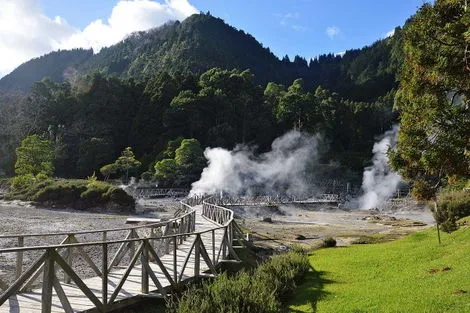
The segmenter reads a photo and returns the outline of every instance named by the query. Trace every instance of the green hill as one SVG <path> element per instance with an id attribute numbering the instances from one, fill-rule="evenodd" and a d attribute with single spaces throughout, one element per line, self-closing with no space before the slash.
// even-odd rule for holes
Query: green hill
<path id="1" fill-rule="evenodd" d="M 298 55 L 291 61 L 286 57 L 281 60 L 249 34 L 228 25 L 221 19 L 205 14 L 197 14 L 189 17 L 182 22 L 172 22 L 151 30 L 133 33 L 124 40 L 93 55 L 91 50 L 58 51 L 32 60 L 23 64 L 11 73 L 0 80 L 0 89 L 7 90 L 19 89 L 26 90 L 32 83 L 48 76 L 58 82 L 64 81 L 68 72 L 83 76 L 94 72 L 142 81 L 154 76 L 156 72 L 164 71 L 170 74 L 199 75 L 214 67 L 225 69 L 250 69 L 255 75 L 257 82 L 263 84 L 272 81 L 289 85 L 295 78 L 303 78 L 307 87 L 322 86 L 333 91 L 337 91 L 352 99 L 369 101 L 385 94 L 396 85 L 395 78 L 397 56 L 394 52 L 400 44 L 400 28 L 394 37 L 381 40 L 367 47 L 346 51 L 343 57 L 331 54 L 323 55 L 309 62 Z"/>

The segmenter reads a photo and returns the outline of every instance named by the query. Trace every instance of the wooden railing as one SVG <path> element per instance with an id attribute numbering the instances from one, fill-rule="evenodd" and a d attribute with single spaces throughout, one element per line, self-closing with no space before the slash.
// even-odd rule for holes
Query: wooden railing
<path id="1" fill-rule="evenodd" d="M 15 274 L 13 282 L 7 279 L 8 273 L 0 273 L 0 289 L 4 291 L 0 296 L 0 305 L 4 304 L 11 296 L 34 289 L 38 284 L 38 279 L 42 278 L 42 282 L 39 286 L 41 294 L 42 312 L 51 312 L 53 289 L 55 291 L 65 312 L 72 312 L 72 306 L 63 288 L 63 283 L 73 283 L 90 302 L 101 312 L 108 312 L 119 307 L 118 297 L 131 272 L 137 270 L 141 272 L 140 292 L 147 295 L 150 291 L 149 282 L 153 282 L 159 294 L 164 297 L 186 279 L 201 276 L 201 267 L 203 263 L 210 274 L 216 275 L 216 265 L 229 258 L 239 260 L 232 246 L 233 238 L 237 236 L 243 237 L 239 228 L 233 219 L 232 211 L 197 198 L 182 202 L 175 218 L 168 221 L 141 226 L 69 233 L 29 234 L 0 236 L 0 239 L 17 241 L 16 247 L 0 249 L 0 260 L 12 260 Z M 203 216 L 213 222 L 214 227 L 203 231 L 196 232 L 196 214 L 192 206 L 203 204 Z M 50 245 L 25 246 L 25 239 L 30 238 L 38 239 L 52 236 L 65 236 L 59 244 Z M 83 281 L 88 277 L 100 277 L 100 288 L 92 288 Z M 30 264 L 24 269 L 25 254 L 29 254 Z M 117 232 L 120 236 L 123 232 L 127 234 L 124 239 L 114 239 Z M 186 245 L 184 257 L 178 249 L 181 245 Z M 194 265 L 192 273 L 187 273 L 188 264 Z M 119 276 L 119 280 L 111 281 L 110 274 L 114 277 Z M 87 236 L 95 240 L 87 240 Z"/>

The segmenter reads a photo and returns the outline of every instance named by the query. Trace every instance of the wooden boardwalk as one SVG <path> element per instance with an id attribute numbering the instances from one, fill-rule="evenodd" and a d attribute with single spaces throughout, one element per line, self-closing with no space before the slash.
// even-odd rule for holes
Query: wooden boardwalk
<path id="1" fill-rule="evenodd" d="M 79 243 L 75 240 L 69 240 L 59 246 L 33 247 L 40 252 L 44 252 L 38 260 L 27 269 L 10 285 L 0 282 L 4 290 L 0 298 L 0 312 L 107 312 L 128 305 L 145 297 L 164 297 L 179 285 L 201 276 L 216 275 L 216 265 L 228 259 L 237 259 L 232 243 L 237 227 L 233 220 L 233 214 L 230 210 L 207 203 L 187 207 L 181 216 L 168 222 L 151 225 L 152 229 L 159 228 L 160 236 L 138 236 L 135 228 L 130 228 L 129 235 L 123 240 L 86 243 Z M 99 275 L 82 279 L 78 273 L 71 266 L 70 256 L 66 252 L 73 249 L 86 254 L 81 256 Z M 100 252 L 101 265 L 90 259 L 88 263 L 85 249 L 91 247 Z M 32 247 L 1 249 L 0 253 L 16 253 L 17 257 Z M 33 287 L 24 293 L 30 279 L 34 281 L 34 276 L 42 278 L 38 287 Z M 121 245 L 112 258 L 108 254 L 108 246 L 113 245 Z M 59 270 L 65 275 L 64 281 L 59 281 Z M 130 256 L 124 261 L 127 252 Z"/>

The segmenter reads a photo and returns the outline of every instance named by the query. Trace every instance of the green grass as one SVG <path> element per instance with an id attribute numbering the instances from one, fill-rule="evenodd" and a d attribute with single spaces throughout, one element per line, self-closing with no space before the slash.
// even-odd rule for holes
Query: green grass
<path id="1" fill-rule="evenodd" d="M 323 249 L 312 252 L 309 257 L 311 268 L 304 283 L 297 288 L 295 297 L 286 312 L 332 312 L 359 313 L 372 312 L 437 313 L 450 312 L 461 313 L 470 312 L 470 228 L 462 228 L 451 234 L 442 234 L 442 244 L 438 245 L 435 229 L 431 229 L 416 233 L 394 242 L 366 245 L 356 245 L 347 247 Z M 442 271 L 444 267 L 450 267 L 450 270 Z M 438 269 L 434 273 L 430 273 L 430 269 Z M 464 293 L 455 293 L 462 289 Z"/>

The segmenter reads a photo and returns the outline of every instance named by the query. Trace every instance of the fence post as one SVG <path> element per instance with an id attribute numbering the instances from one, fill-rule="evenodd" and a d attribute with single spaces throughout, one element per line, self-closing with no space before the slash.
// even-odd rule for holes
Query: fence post
<path id="1" fill-rule="evenodd" d="M 195 277 L 199 276 L 200 274 L 200 243 L 201 239 L 200 234 L 197 234 L 196 237 L 195 242 L 194 246 L 195 245 L 195 256 L 194 273 Z"/>
<path id="2" fill-rule="evenodd" d="M 72 247 L 67 247 L 66 250 L 66 256 L 65 260 L 70 267 L 72 267 L 73 257 L 73 252 Z M 70 239 L 74 238 L 74 234 L 69 234 L 67 237 L 66 241 L 65 243 L 67 244 L 72 242 L 72 240 Z M 71 278 L 64 272 L 64 280 L 66 283 L 70 283 L 71 282 Z"/>
<path id="3" fill-rule="evenodd" d="M 144 264 L 148 264 L 148 260 L 149 254 L 148 245 L 149 243 L 147 238 L 143 242 L 143 248 L 141 256 L 141 266 L 142 270 L 141 271 L 141 291 L 144 295 L 149 293 L 149 274 L 147 271 L 146 266 L 144 266 Z"/>
<path id="4" fill-rule="evenodd" d="M 17 252 L 16 265 L 16 278 L 20 277 L 22 272 L 23 264 L 23 251 L 19 251 Z M 24 238 L 23 236 L 19 236 L 18 239 L 18 247 L 23 247 L 24 245 Z"/>
<path id="5" fill-rule="evenodd" d="M 176 236 L 175 239 L 173 241 L 173 270 L 174 278 L 173 278 L 176 285 L 178 283 L 177 266 L 177 241 Z"/>
<path id="6" fill-rule="evenodd" d="M 52 304 L 52 297 L 53 281 L 55 273 L 54 270 L 54 261 L 53 256 L 51 252 L 51 247 L 47 251 L 47 256 L 44 264 L 44 268 L 42 288 L 42 296 L 41 300 L 42 304 L 42 313 L 50 313 Z"/>
<path id="7" fill-rule="evenodd" d="M 102 293 L 103 311 L 105 312 L 107 311 L 108 293 L 108 250 L 107 243 L 105 243 L 106 239 L 106 232 L 104 232 L 103 235 L 102 254 Z"/>

